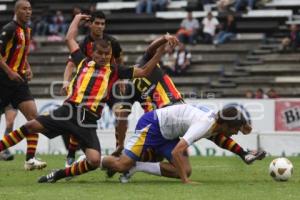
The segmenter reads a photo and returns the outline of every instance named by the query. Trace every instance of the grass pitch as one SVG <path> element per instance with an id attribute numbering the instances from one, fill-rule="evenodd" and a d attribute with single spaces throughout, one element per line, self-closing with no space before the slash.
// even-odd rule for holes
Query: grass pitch
<path id="1" fill-rule="evenodd" d="M 300 171 L 298 168 L 300 161 L 299 157 L 289 158 L 294 166 L 294 173 L 292 178 L 287 182 L 275 182 L 268 174 L 268 168 L 269 164 L 273 158 L 268 158 L 262 161 L 257 162 L 249 166 L 245 165 L 238 157 L 191 157 L 193 171 L 191 179 L 200 183 L 197 185 L 184 185 L 178 180 L 159 177 L 139 173 L 135 175 L 130 183 L 126 184 L 122 184 L 118 182 L 118 176 L 108 180 L 105 178 L 105 174 L 99 170 L 77 177 L 70 181 L 60 181 L 54 184 L 38 184 L 37 180 L 40 176 L 48 173 L 53 169 L 62 168 L 64 164 L 64 156 L 41 156 L 42 159 L 48 161 L 48 166 L 45 170 L 28 172 L 23 170 L 23 162 L 24 156 L 17 156 L 15 160 L 7 162 L 0 161 L 0 200 L 46 200 L 50 199 L 63 200 L 81 200 L 88 199 L 117 200 L 124 199 L 133 200 L 137 199 L 166 200 L 174 200 L 181 199 L 188 200 L 192 199 L 203 200 L 262 200 L 279 200 L 300 199 Z"/>

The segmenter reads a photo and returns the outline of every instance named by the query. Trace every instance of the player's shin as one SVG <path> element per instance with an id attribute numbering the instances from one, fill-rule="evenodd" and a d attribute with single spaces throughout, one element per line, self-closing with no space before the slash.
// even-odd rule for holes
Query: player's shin
<path id="1" fill-rule="evenodd" d="M 3 137 L 1 141 L 0 139 L 0 152 L 19 143 L 20 142 L 26 137 L 29 135 L 27 128 L 24 126 L 23 126 L 18 129 L 11 132 Z"/>

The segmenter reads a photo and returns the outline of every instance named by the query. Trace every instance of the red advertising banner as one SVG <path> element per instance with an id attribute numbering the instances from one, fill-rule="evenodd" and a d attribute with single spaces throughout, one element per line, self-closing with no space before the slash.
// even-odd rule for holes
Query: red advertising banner
<path id="1" fill-rule="evenodd" d="M 275 131 L 300 131 L 300 100 L 287 100 L 283 101 L 276 101 L 275 106 Z"/>

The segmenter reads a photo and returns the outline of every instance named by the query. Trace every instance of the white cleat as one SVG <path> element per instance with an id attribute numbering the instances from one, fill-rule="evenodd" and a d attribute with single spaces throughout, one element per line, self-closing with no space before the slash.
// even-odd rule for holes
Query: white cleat
<path id="1" fill-rule="evenodd" d="M 119 178 L 120 183 L 128 183 L 129 182 L 131 177 L 128 172 L 121 174 Z"/>
<path id="2" fill-rule="evenodd" d="M 29 170 L 30 171 L 36 169 L 42 169 L 46 167 L 47 165 L 47 163 L 38 159 L 34 157 L 32 158 L 27 161 L 26 160 L 24 166 L 25 170 Z"/>

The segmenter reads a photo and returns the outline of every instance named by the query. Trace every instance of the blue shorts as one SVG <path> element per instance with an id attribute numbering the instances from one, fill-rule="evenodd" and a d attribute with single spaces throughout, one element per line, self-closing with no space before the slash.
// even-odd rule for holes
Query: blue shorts
<path id="1" fill-rule="evenodd" d="M 136 126 L 135 132 L 133 136 L 131 136 L 126 144 L 125 149 L 125 154 L 131 158 L 136 161 L 145 161 L 143 162 L 151 161 L 156 155 L 161 156 L 171 161 L 172 157 L 171 153 L 179 141 L 179 139 L 169 140 L 165 139 L 162 135 L 159 127 L 159 123 L 158 118 L 155 111 L 151 111 L 143 115 L 139 120 Z"/>

